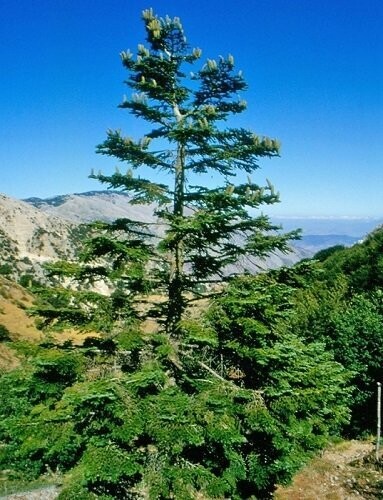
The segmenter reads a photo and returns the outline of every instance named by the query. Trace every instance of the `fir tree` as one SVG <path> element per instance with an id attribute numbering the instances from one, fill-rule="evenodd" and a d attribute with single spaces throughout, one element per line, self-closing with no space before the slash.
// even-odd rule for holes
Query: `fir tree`
<path id="1" fill-rule="evenodd" d="M 195 73 L 186 72 L 202 57 L 200 48 L 190 49 L 179 18 L 158 18 L 151 9 L 143 12 L 147 44 L 138 45 L 136 57 L 129 51 L 121 53 L 122 62 L 129 75 L 126 83 L 134 92 L 131 98 L 125 98 L 120 107 L 148 123 L 149 129 L 143 137 L 136 139 L 122 135 L 121 131 L 109 130 L 105 141 L 96 148 L 98 153 L 114 157 L 127 165 L 127 173 L 116 172 L 110 175 L 92 173 L 91 177 L 99 180 L 110 188 L 123 190 L 131 195 L 130 204 L 156 203 L 158 222 L 166 227 L 165 236 L 157 246 L 146 244 L 150 231 L 137 221 L 120 221 L 119 228 L 125 230 L 124 248 L 102 238 L 96 248 L 96 255 L 108 255 L 118 262 L 128 262 L 134 255 L 142 273 L 137 272 L 136 291 L 152 290 L 155 286 L 165 288 L 168 297 L 163 315 L 168 333 L 178 336 L 182 317 L 188 302 L 196 298 L 196 291 L 224 278 L 226 266 L 247 255 L 263 257 L 276 250 L 287 251 L 287 241 L 297 233 L 281 234 L 265 215 L 252 215 L 262 204 L 274 204 L 280 199 L 269 180 L 264 187 L 257 184 L 250 177 L 259 167 L 259 158 L 279 156 L 279 144 L 277 140 L 263 137 L 243 128 L 230 128 L 225 125 L 229 117 L 243 112 L 247 106 L 240 93 L 248 88 L 241 72 L 234 72 L 234 56 L 209 60 Z M 152 168 L 153 174 L 148 180 L 137 173 L 144 167 Z M 214 177 L 215 186 L 210 186 L 206 174 Z M 145 269 L 151 269 L 151 276 L 145 275 Z M 148 261 L 157 261 L 154 266 L 148 266 Z M 157 181 L 163 177 L 169 184 Z M 160 273 L 158 261 L 164 264 Z M 116 224 L 108 229 L 116 229 Z"/>

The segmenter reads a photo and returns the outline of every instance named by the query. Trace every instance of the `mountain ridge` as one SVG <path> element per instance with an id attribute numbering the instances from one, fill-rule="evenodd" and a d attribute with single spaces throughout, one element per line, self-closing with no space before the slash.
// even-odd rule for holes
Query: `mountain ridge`
<path id="1" fill-rule="evenodd" d="M 153 223 L 153 228 L 158 224 L 157 235 L 164 229 L 155 216 L 155 205 L 129 205 L 129 195 L 123 192 L 103 190 L 54 196 L 47 198 L 32 197 L 21 200 L 0 193 L 0 243 L 2 247 L 0 258 L 0 273 L 16 278 L 29 273 L 40 278 L 44 277 L 43 264 L 50 261 L 74 258 L 81 240 L 81 225 L 97 220 L 112 221 L 118 218 L 124 218 Z M 321 228 L 318 234 L 309 234 L 304 229 L 302 239 L 291 244 L 292 251 L 288 254 L 276 253 L 264 260 L 248 259 L 239 263 L 237 272 L 245 272 L 256 273 L 264 269 L 291 265 L 304 258 L 310 258 L 318 251 L 329 246 L 340 245 L 350 246 L 364 237 L 364 229 L 366 234 L 376 226 L 378 220 L 370 219 L 364 221 L 364 226 L 358 226 L 358 231 L 350 231 L 350 234 L 333 231 L 327 234 L 324 229 L 323 220 L 317 221 Z M 282 226 L 284 230 L 295 229 L 303 219 L 285 219 L 276 217 L 271 219 Z M 313 228 L 313 219 L 308 218 L 309 223 Z M 229 272 L 235 272 L 235 268 L 230 268 Z"/>
<path id="2" fill-rule="evenodd" d="M 360 239 L 377 227 L 378 225 L 383 224 L 383 217 L 347 216 L 283 216 L 279 215 L 270 217 L 274 223 L 282 225 L 284 230 L 288 231 L 298 228 L 302 228 L 304 236 L 312 235 L 317 236 L 325 235 L 350 236 Z M 92 197 L 107 200 L 116 205 L 116 200 L 121 199 L 125 205 L 129 195 L 123 192 L 114 190 L 93 190 L 80 193 L 76 193 L 52 196 L 47 198 L 31 197 L 22 200 L 47 212 L 62 216 L 66 214 L 62 209 L 63 205 L 73 203 L 75 199 L 84 199 L 89 201 Z M 141 211 L 145 214 L 152 212 L 154 205 L 135 205 L 140 208 L 135 212 L 137 213 Z M 103 218 L 107 218 L 109 213 L 103 213 Z M 129 212 L 131 213 L 134 206 L 130 205 Z M 88 218 L 87 215 L 81 214 L 83 219 Z M 75 218 L 75 216 L 68 211 L 68 215 Z M 117 218 L 113 213 L 110 217 Z"/>

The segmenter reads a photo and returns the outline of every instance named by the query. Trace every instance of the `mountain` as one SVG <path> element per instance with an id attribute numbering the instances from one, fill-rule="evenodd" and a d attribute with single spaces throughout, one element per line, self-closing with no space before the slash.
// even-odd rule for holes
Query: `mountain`
<path id="1" fill-rule="evenodd" d="M 315 235 L 310 234 L 308 235 L 303 234 L 302 238 L 298 244 L 298 245 L 302 245 L 303 248 L 314 253 L 320 250 L 334 246 L 339 245 L 347 246 L 351 246 L 361 240 L 361 237 L 352 236 L 345 234 L 337 234 Z"/>
<path id="2" fill-rule="evenodd" d="M 90 191 L 90 192 L 51 197 L 47 199 L 31 198 L 24 200 L 46 213 L 74 222 L 90 222 L 98 219 L 108 221 L 125 217 L 141 221 L 156 223 L 156 219 L 153 214 L 156 205 L 129 205 L 129 195 L 121 192 L 111 191 Z M 302 257 L 309 257 L 321 249 L 336 245 L 342 245 L 349 246 L 361 239 L 379 225 L 383 223 L 383 218 L 343 217 L 271 217 L 274 223 L 281 226 L 286 231 L 301 228 L 303 236 L 299 242 L 294 242 L 293 246 Z"/>
<path id="3" fill-rule="evenodd" d="M 155 218 L 153 214 L 155 208 L 155 204 L 143 205 L 133 205 L 129 204 L 129 197 L 126 193 L 111 191 L 90 191 L 90 192 L 65 195 L 45 199 L 35 198 L 30 198 L 23 200 L 44 213 L 51 215 L 76 223 L 87 223 L 97 220 L 110 221 L 120 218 L 129 218 L 144 222 L 155 222 Z"/>
<path id="4" fill-rule="evenodd" d="M 0 257 L 0 274 L 18 279 L 24 274 L 30 274 L 43 280 L 42 264 L 50 261 L 73 258 L 78 250 L 83 233 L 82 224 L 97 220 L 111 221 L 117 218 L 127 218 L 152 223 L 154 233 L 161 234 L 165 226 L 159 225 L 154 213 L 155 205 L 130 205 L 128 194 L 112 191 L 93 191 L 89 192 L 64 195 L 44 199 L 33 197 L 22 201 L 0 194 L 0 243 L 2 250 Z M 331 218 L 327 219 L 301 218 L 273 218 L 273 222 L 282 225 L 283 229 L 288 230 L 300 227 L 304 230 L 302 240 L 292 243 L 292 251 L 287 254 L 276 253 L 264 260 L 248 258 L 227 269 L 227 273 L 244 271 L 255 273 L 262 269 L 291 265 L 301 259 L 310 257 L 320 250 L 335 245 L 349 246 L 361 239 L 383 220 L 371 219 Z"/>
<path id="5" fill-rule="evenodd" d="M 160 235 L 165 226 L 159 224 L 154 214 L 155 204 L 143 205 L 129 205 L 129 196 L 124 193 L 112 191 L 92 191 L 90 192 L 53 197 L 48 199 L 32 198 L 24 200 L 45 213 L 53 216 L 62 218 L 71 222 L 79 223 L 90 222 L 96 220 L 111 221 L 117 218 L 127 218 L 152 223 L 155 232 Z M 276 253 L 263 260 L 249 258 L 245 258 L 236 265 L 226 268 L 226 273 L 246 271 L 252 273 L 256 273 L 264 269 L 291 265 L 303 258 L 307 258 L 316 253 L 301 246 L 294 246 L 289 254 Z"/>
<path id="6" fill-rule="evenodd" d="M 383 224 L 383 217 L 274 217 L 273 221 L 283 227 L 287 231 L 298 228 L 302 229 L 302 239 L 293 245 L 307 252 L 312 256 L 319 251 L 333 246 L 340 245 L 347 247 L 351 246 L 363 240 L 370 233 L 375 229 Z"/>
<path id="7" fill-rule="evenodd" d="M 304 236 L 344 236 L 346 239 L 345 244 L 347 244 L 347 238 L 352 237 L 362 239 L 379 225 L 383 224 L 383 217 L 354 217 L 350 216 L 316 217 L 311 216 L 303 217 L 285 217 L 280 216 L 272 218 L 276 224 L 282 225 L 285 230 L 301 228 Z"/>

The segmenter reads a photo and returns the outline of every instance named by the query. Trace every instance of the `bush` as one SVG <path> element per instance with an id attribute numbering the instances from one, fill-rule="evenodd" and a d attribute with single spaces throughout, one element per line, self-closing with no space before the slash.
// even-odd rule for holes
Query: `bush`
<path id="1" fill-rule="evenodd" d="M 12 266 L 8 263 L 3 263 L 5 264 L 0 265 L 0 275 L 9 276 L 11 273 L 12 275 L 13 270 Z"/>
<path id="2" fill-rule="evenodd" d="M 6 341 L 10 340 L 10 333 L 8 329 L 4 325 L 0 324 L 0 342 L 2 341 Z"/>
<path id="3" fill-rule="evenodd" d="M 39 286 L 40 284 L 38 280 L 36 280 L 35 276 L 31 274 L 24 274 L 20 276 L 19 280 L 19 284 L 23 287 L 28 289 L 36 286 Z"/>

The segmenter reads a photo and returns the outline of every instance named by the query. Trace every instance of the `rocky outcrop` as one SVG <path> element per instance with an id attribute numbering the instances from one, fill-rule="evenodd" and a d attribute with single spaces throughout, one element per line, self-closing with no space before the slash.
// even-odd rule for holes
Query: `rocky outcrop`
<path id="1" fill-rule="evenodd" d="M 44 262 L 73 257 L 75 253 L 78 225 L 62 218 L 47 214 L 25 202 L 0 194 L 0 273 L 17 279 L 22 273 L 31 273 L 38 276 L 42 276 L 41 266 Z"/>

